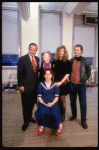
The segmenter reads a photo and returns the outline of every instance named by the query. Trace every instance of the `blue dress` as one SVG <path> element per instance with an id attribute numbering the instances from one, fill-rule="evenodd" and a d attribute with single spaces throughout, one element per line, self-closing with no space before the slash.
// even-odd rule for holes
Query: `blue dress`
<path id="1" fill-rule="evenodd" d="M 43 125 L 41 126 L 52 128 L 57 130 L 59 126 L 59 125 L 61 122 L 61 116 L 58 102 L 57 102 L 53 105 L 50 107 L 48 107 L 44 105 L 39 102 L 38 101 L 37 107 L 37 111 L 35 112 L 35 116 L 38 126 L 39 126 Z M 47 104 L 48 103 L 54 102 L 53 101 L 55 97 L 59 97 L 59 93 L 60 91 L 59 87 L 55 86 L 55 82 L 52 81 L 50 88 L 50 89 L 47 88 L 45 82 L 45 81 L 41 82 L 40 82 L 38 86 L 37 93 L 37 97 L 42 97 L 43 101 Z"/>

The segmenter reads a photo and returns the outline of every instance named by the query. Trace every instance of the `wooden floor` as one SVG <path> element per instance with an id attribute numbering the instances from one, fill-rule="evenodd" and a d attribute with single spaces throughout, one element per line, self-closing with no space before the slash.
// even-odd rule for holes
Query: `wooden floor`
<path id="1" fill-rule="evenodd" d="M 82 128 L 81 123 L 80 114 L 79 99 L 77 99 L 77 119 L 71 122 L 69 119 L 71 117 L 71 113 L 70 102 L 69 96 L 66 97 L 66 118 L 64 123 L 63 124 L 63 128 L 62 132 L 59 136 L 55 136 L 54 134 L 54 130 L 50 129 L 46 127 L 42 136 L 37 136 L 38 128 L 37 124 L 29 123 L 29 125 L 26 131 L 22 131 L 21 129 L 23 122 L 22 108 L 21 99 L 21 95 L 13 92 L 9 92 L 11 93 L 9 95 L 8 92 L 3 91 L 2 94 L 2 141 L 2 145 L 5 147 L 97 147 L 98 145 L 98 95 L 98 87 L 93 87 L 95 88 L 87 88 L 87 119 L 88 129 L 86 129 Z M 37 108 L 35 104 L 35 107 L 33 111 L 33 116 L 34 118 L 34 113 Z"/>

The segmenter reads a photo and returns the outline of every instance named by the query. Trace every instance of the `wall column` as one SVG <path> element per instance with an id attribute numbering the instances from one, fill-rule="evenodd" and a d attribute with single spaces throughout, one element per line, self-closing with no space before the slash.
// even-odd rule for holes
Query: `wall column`
<path id="1" fill-rule="evenodd" d="M 39 3 L 35 2 L 30 2 L 30 19 L 29 17 L 28 21 L 24 21 L 22 18 L 21 25 L 21 56 L 22 56 L 28 53 L 28 47 L 30 43 L 36 43 L 38 46 L 38 50 L 36 55 L 39 56 L 39 49 L 40 51 L 39 46 L 39 10 L 40 12 L 39 7 Z"/>
<path id="2" fill-rule="evenodd" d="M 72 53 L 73 49 L 72 45 L 73 41 L 73 14 L 69 15 L 64 12 L 63 13 L 63 36 L 62 40 L 63 38 L 62 44 L 66 46 L 67 50 L 68 50 L 69 58 L 70 60 L 72 57 Z"/>

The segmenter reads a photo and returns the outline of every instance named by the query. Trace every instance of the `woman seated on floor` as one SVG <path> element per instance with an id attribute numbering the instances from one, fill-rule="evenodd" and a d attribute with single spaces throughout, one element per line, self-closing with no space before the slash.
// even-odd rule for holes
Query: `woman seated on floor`
<path id="1" fill-rule="evenodd" d="M 37 123 L 39 127 L 38 131 L 38 135 L 41 135 L 43 133 L 44 129 L 44 127 L 48 127 L 51 128 L 56 129 L 55 135 L 59 135 L 60 134 L 62 129 L 61 116 L 58 102 L 60 89 L 54 84 L 56 83 L 52 81 L 52 80 L 54 76 L 53 71 L 50 69 L 45 69 L 44 74 L 45 81 L 39 83 L 37 91 L 38 103 L 37 107 L 37 111 L 35 113 L 35 117 L 37 121 Z"/>

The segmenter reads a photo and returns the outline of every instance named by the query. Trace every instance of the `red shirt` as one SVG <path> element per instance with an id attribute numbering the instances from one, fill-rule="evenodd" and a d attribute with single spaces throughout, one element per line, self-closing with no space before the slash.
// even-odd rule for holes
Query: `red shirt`
<path id="1" fill-rule="evenodd" d="M 81 61 L 77 61 L 75 58 L 73 62 L 72 70 L 70 78 L 70 81 L 75 84 L 80 84 L 80 69 Z"/>

